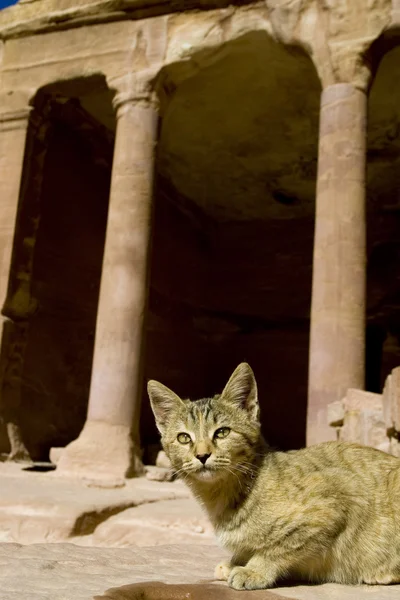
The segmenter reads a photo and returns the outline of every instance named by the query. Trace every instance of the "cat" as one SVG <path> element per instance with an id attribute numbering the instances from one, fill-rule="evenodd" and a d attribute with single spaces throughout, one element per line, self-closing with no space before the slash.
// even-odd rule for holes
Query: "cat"
<path id="1" fill-rule="evenodd" d="M 148 393 L 163 447 L 178 475 L 183 479 L 206 510 L 219 540 L 233 555 L 230 562 L 217 565 L 215 576 L 239 591 L 272 588 L 280 578 L 288 578 L 313 582 L 336 582 L 346 584 L 381 584 L 400 583 L 400 462 L 397 458 L 372 448 L 341 442 L 328 442 L 302 449 L 285 452 L 275 451 L 268 447 L 261 434 L 257 384 L 251 367 L 245 362 L 237 367 L 220 395 L 195 401 L 182 399 L 160 382 L 148 381 Z"/>

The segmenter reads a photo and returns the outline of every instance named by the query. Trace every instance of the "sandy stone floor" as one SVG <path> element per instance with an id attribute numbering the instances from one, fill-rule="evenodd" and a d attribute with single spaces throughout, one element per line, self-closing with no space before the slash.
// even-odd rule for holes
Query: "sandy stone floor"
<path id="1" fill-rule="evenodd" d="M 24 544 L 52 542 L 68 542 L 88 546 L 147 546 L 177 543 L 214 544 L 214 537 L 209 522 L 182 482 L 158 482 L 140 478 L 127 481 L 123 487 L 107 488 L 90 481 L 86 482 L 58 477 L 56 472 L 41 472 L 25 471 L 21 465 L 1 462 L 0 467 L 0 542 L 14 542 Z"/>
<path id="2" fill-rule="evenodd" d="M 224 553 L 215 546 L 181 545 L 135 548 L 87 548 L 66 544 L 44 544 L 36 545 L 0 544 L 0 600 L 91 600 L 93 596 L 116 600 L 147 600 L 143 596 L 131 594 L 105 593 L 110 588 L 118 588 L 131 584 L 157 581 L 170 584 L 186 584 L 201 583 L 208 586 L 212 584 L 216 600 L 222 600 L 221 587 L 227 586 L 213 581 L 212 575 L 215 564 L 224 557 Z M 320 586 L 298 586 L 277 588 L 269 592 L 230 592 L 226 600 L 250 599 L 269 600 L 287 598 L 302 600 L 392 600 L 400 598 L 400 586 L 384 587 L 352 587 L 327 584 Z M 150 600 L 187 600 L 185 593 L 178 594 L 164 594 Z M 213 598 L 208 587 L 204 600 Z M 196 595 L 192 595 L 191 600 L 196 600 Z"/>
<path id="3" fill-rule="evenodd" d="M 265 600 L 288 598 L 303 600 L 394 600 L 400 598 L 400 586 L 352 587 L 329 584 L 320 586 L 283 586 L 269 592 L 256 593 L 225 591 L 226 585 L 213 581 L 214 565 L 226 555 L 215 542 L 209 522 L 181 482 L 161 483 L 143 478 L 129 481 L 124 486 L 115 488 L 99 487 L 92 482 L 82 482 L 58 477 L 55 472 L 44 473 L 24 471 L 20 465 L 0 463 L 0 600 L 90 600 L 95 596 L 113 600 L 146 600 L 146 596 L 126 588 L 108 593 L 108 589 L 135 584 L 158 581 L 169 584 L 193 584 L 212 585 L 219 600 L 237 600 L 240 594 L 250 600 L 256 597 Z M 158 595 L 149 596 L 147 600 L 183 600 L 188 598 L 186 589 L 169 588 Z M 192 600 L 211 598 L 210 588 L 196 588 L 191 594 Z"/>

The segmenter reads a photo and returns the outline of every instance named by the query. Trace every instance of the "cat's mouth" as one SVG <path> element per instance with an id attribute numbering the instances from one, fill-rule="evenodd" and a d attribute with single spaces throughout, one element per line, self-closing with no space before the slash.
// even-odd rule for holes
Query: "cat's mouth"
<path id="1" fill-rule="evenodd" d="M 193 472 L 193 475 L 197 478 L 204 481 L 214 479 L 219 476 L 218 475 L 218 471 L 216 468 L 211 466 L 203 465 Z"/>

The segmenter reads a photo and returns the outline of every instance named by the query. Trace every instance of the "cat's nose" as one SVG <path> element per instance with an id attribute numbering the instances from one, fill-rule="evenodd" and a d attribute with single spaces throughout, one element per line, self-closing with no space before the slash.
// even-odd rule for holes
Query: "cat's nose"
<path id="1" fill-rule="evenodd" d="M 205 454 L 200 454 L 196 455 L 196 458 L 204 465 L 211 454 L 209 453 Z"/>

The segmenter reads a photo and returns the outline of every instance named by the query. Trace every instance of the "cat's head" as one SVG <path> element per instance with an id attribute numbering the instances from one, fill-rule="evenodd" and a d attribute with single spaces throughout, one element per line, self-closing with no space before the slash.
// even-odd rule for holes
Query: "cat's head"
<path id="1" fill-rule="evenodd" d="M 252 370 L 247 363 L 241 363 L 233 373 L 221 394 L 214 397 L 193 401 L 182 399 L 167 387 L 156 381 L 148 381 L 148 391 L 157 426 L 160 432 L 163 446 L 171 461 L 173 467 L 180 475 L 206 482 L 219 480 L 230 474 L 245 473 L 249 468 L 260 439 L 259 407 L 256 381 Z"/>

